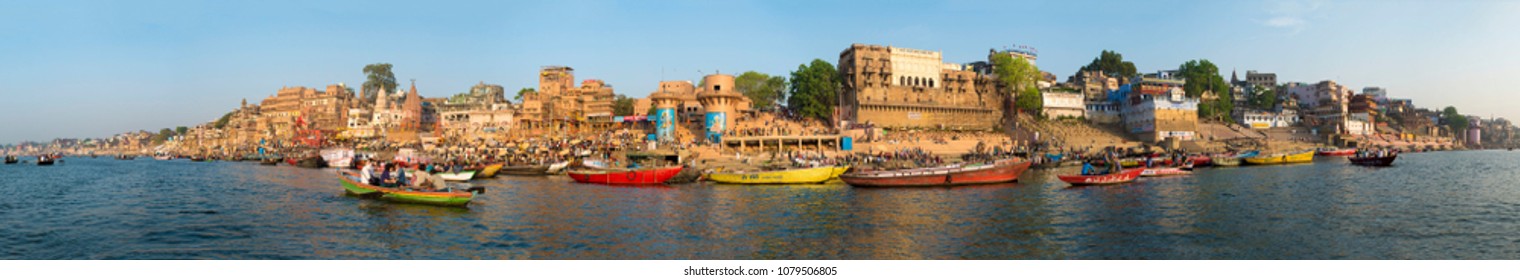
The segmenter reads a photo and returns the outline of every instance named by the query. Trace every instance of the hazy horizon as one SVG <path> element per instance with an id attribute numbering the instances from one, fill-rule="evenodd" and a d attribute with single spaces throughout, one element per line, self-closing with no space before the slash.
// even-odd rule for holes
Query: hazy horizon
<path id="1" fill-rule="evenodd" d="M 403 88 L 414 78 L 422 96 L 441 97 L 463 92 L 478 82 L 503 85 L 508 91 L 537 86 L 536 73 L 541 65 L 574 66 L 577 79 L 603 79 L 623 95 L 643 98 L 662 80 L 698 80 L 703 74 L 754 71 L 780 76 L 815 58 L 836 63 L 839 52 L 854 42 L 942 51 L 946 62 L 966 63 L 985 59 L 987 49 L 1026 44 L 1039 50 L 1038 66 L 1063 80 L 1105 50 L 1116 50 L 1143 72 L 1172 69 L 1189 60 L 1208 59 L 1220 67 L 1222 76 L 1254 70 L 1279 74 L 1279 82 L 1334 80 L 1357 90 L 1370 86 L 1385 87 L 1391 97 L 1413 99 L 1415 106 L 1437 109 L 1450 105 L 1469 115 L 1520 119 L 1520 99 L 1508 98 L 1506 87 L 1489 85 L 1482 81 L 1503 81 L 1520 72 L 1520 35 L 1509 28 L 1520 24 L 1520 2 L 1480 1 L 1148 1 L 920 2 L 695 1 L 447 2 L 161 2 L 49 1 L 10 3 L 0 16 L 0 99 L 11 120 L 0 122 L 0 143 L 106 137 L 121 132 L 190 126 L 214 120 L 237 106 L 243 98 L 254 104 L 285 86 L 324 87 L 342 82 L 356 88 L 365 81 L 361 68 L 370 63 L 390 63 Z"/>

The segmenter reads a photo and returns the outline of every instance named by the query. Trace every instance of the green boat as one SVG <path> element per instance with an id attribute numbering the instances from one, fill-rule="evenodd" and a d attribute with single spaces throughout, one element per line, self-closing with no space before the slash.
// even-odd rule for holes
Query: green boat
<path id="1" fill-rule="evenodd" d="M 342 171 L 338 175 L 345 191 L 351 194 L 368 197 L 377 197 L 383 200 L 406 203 L 425 204 L 431 205 L 463 207 L 469 203 L 477 192 L 483 192 L 483 188 L 475 187 L 462 191 L 414 191 L 397 188 L 384 187 L 368 185 L 357 181 L 358 174 L 350 171 Z"/>

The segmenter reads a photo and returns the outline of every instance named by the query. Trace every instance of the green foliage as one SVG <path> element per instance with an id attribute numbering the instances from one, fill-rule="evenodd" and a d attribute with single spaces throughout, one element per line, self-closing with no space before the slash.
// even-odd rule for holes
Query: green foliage
<path id="1" fill-rule="evenodd" d="M 1080 72 L 1093 71 L 1099 71 L 1111 77 L 1133 77 L 1137 72 L 1137 68 L 1132 62 L 1124 61 L 1122 55 L 1114 51 L 1107 50 L 1103 50 L 1099 57 L 1095 58 L 1091 63 L 1081 68 Z"/>
<path id="2" fill-rule="evenodd" d="M 791 84 L 789 90 L 788 106 L 791 110 L 804 117 L 810 117 L 825 120 L 829 120 L 837 103 L 837 99 L 840 81 L 836 68 L 831 64 L 820 59 L 816 59 L 807 64 L 799 65 L 798 69 L 790 73 Z"/>
<path id="3" fill-rule="evenodd" d="M 1035 113 L 1039 113 L 1043 107 L 1043 99 L 1042 94 L 1036 87 L 1028 87 L 1022 92 L 1016 95 L 1015 102 L 1016 107 L 1027 112 Z"/>
<path id="4" fill-rule="evenodd" d="M 779 76 L 771 76 L 761 73 L 753 71 L 748 71 L 741 74 L 735 78 L 735 89 L 751 99 L 755 108 L 768 108 L 780 102 L 783 98 L 786 87 L 786 78 Z"/>
<path id="5" fill-rule="evenodd" d="M 1465 115 L 1460 114 L 1454 106 L 1446 106 L 1441 113 L 1441 118 L 1449 129 L 1450 128 L 1453 134 L 1460 135 L 1469 127 L 1469 121 Z"/>
<path id="6" fill-rule="evenodd" d="M 529 93 L 533 93 L 537 91 L 536 90 L 532 88 L 522 88 L 517 92 L 515 98 L 514 96 L 514 100 L 518 100 L 519 101 L 523 100 L 525 94 Z"/>
<path id="7" fill-rule="evenodd" d="M 1038 112 L 1042 107 L 1042 97 L 1036 85 L 1041 74 L 1037 67 L 1020 57 L 1014 57 L 1003 55 L 992 56 L 993 71 L 995 76 L 1003 85 L 1005 93 L 1014 97 L 1016 107 L 1029 112 Z"/>
<path id="8" fill-rule="evenodd" d="M 1277 104 L 1278 98 L 1274 88 L 1255 86 L 1252 91 L 1253 93 L 1250 97 L 1249 104 L 1257 108 L 1264 109 L 1272 109 Z"/>
<path id="9" fill-rule="evenodd" d="M 150 141 L 155 144 L 160 144 L 166 141 L 171 137 L 175 136 L 175 131 L 168 128 L 163 128 L 156 134 L 151 137 Z"/>
<path id="10" fill-rule="evenodd" d="M 232 112 L 228 112 L 218 119 L 214 124 L 214 128 L 221 129 L 227 125 L 234 113 Z"/>
<path id="11" fill-rule="evenodd" d="M 188 128 L 184 126 L 179 126 L 175 128 L 176 134 L 177 135 L 184 135 L 188 132 Z"/>
<path id="12" fill-rule="evenodd" d="M 365 102 L 372 102 L 376 101 L 375 97 L 378 96 L 378 92 L 383 89 L 387 92 L 395 92 L 396 88 L 398 84 L 392 72 L 392 65 L 388 63 L 376 63 L 364 66 L 363 71 L 366 76 L 366 80 L 361 87 L 364 91 L 361 97 Z"/>
<path id="13" fill-rule="evenodd" d="M 1179 66 L 1179 71 L 1185 81 L 1184 90 L 1187 97 L 1200 97 L 1207 93 L 1212 93 L 1218 97 L 1216 100 L 1202 102 L 1199 106 L 1199 112 L 1200 118 L 1211 118 L 1233 123 L 1232 113 L 1234 105 L 1233 96 L 1230 91 L 1230 86 L 1219 73 L 1218 68 L 1207 59 L 1189 61 Z"/>
<path id="14" fill-rule="evenodd" d="M 615 96 L 613 104 L 613 112 L 615 116 L 628 116 L 633 115 L 634 111 L 635 99 L 624 96 L 624 95 L 619 94 Z"/>

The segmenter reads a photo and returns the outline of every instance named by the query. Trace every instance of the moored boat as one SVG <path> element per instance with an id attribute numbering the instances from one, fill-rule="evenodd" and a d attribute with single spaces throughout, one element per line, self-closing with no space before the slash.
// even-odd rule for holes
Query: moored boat
<path id="1" fill-rule="evenodd" d="M 1211 159 L 1211 164 L 1215 166 L 1240 166 L 1243 160 L 1239 157 L 1229 156 L 1231 157 L 1216 157 Z"/>
<path id="2" fill-rule="evenodd" d="M 278 158 L 266 158 L 260 160 L 260 164 L 263 165 L 267 165 L 271 166 L 276 165 L 282 160 Z"/>
<path id="3" fill-rule="evenodd" d="M 528 165 L 526 166 L 506 166 L 498 167 L 498 173 L 501 174 L 517 176 L 538 176 L 550 174 L 549 170 L 552 166 L 548 165 Z"/>
<path id="4" fill-rule="evenodd" d="M 1365 157 L 1352 157 L 1348 158 L 1351 164 L 1362 166 L 1378 166 L 1380 167 L 1391 166 L 1393 162 L 1397 159 L 1397 154 L 1380 157 L 1373 156 Z"/>
<path id="5" fill-rule="evenodd" d="M 838 179 L 841 175 L 845 173 L 849 170 L 851 169 L 851 167 L 846 165 L 847 166 L 835 166 L 833 171 L 831 174 L 830 179 Z"/>
<path id="6" fill-rule="evenodd" d="M 319 156 L 309 156 L 295 161 L 292 165 L 305 168 L 324 168 L 328 167 L 327 163 L 324 159 Z M 287 162 L 291 161 L 287 158 Z"/>
<path id="7" fill-rule="evenodd" d="M 830 180 L 836 169 L 834 166 L 822 166 L 824 167 L 805 168 L 771 171 L 747 172 L 718 172 L 707 175 L 708 180 L 720 183 L 737 184 L 812 184 L 824 182 Z"/>
<path id="8" fill-rule="evenodd" d="M 1139 176 L 1146 177 L 1157 177 L 1174 176 L 1191 175 L 1193 172 L 1177 167 L 1165 167 L 1161 168 L 1146 168 Z"/>
<path id="9" fill-rule="evenodd" d="M 471 188 L 466 191 L 414 191 L 397 188 L 393 188 L 370 185 L 358 182 L 358 174 L 351 171 L 343 171 L 338 174 L 345 191 L 352 194 L 364 196 L 378 196 L 380 199 L 399 202 L 448 206 L 466 206 L 477 192 L 484 192 L 483 188 Z"/>
<path id="10" fill-rule="evenodd" d="M 504 163 L 497 163 L 493 164 L 488 164 L 481 167 L 479 172 L 475 174 L 475 178 L 494 178 L 497 174 L 503 167 Z"/>
<path id="11" fill-rule="evenodd" d="M 1075 186 L 1096 185 L 1117 184 L 1131 182 L 1141 175 L 1146 169 L 1144 168 L 1134 168 L 1130 169 L 1125 169 L 1117 173 L 1098 175 L 1059 175 L 1058 178 L 1062 181 Z"/>
<path id="12" fill-rule="evenodd" d="M 1320 156 L 1351 156 L 1356 154 L 1357 150 L 1356 148 L 1334 149 L 1323 148 L 1317 150 L 1316 154 Z"/>
<path id="13" fill-rule="evenodd" d="M 588 169 L 567 171 L 568 175 L 577 182 L 586 183 L 609 184 L 619 185 L 626 184 L 658 184 L 666 182 L 679 173 L 684 168 L 681 166 L 675 166 L 671 167 L 648 168 L 634 169 Z"/>
<path id="14" fill-rule="evenodd" d="M 1269 165 L 1280 164 L 1303 163 L 1312 162 L 1315 152 L 1313 150 L 1292 154 L 1283 154 L 1263 156 L 1258 156 L 1245 158 L 1246 163 L 1254 165 Z"/>
<path id="15" fill-rule="evenodd" d="M 874 171 L 847 173 L 839 176 L 843 181 L 853 186 L 870 187 L 896 187 L 961 185 L 999 183 L 1016 181 L 1020 175 L 1030 167 L 1031 161 L 1016 159 L 1005 159 L 992 162 L 970 163 L 960 163 L 937 167 L 900 170 Z"/>
<path id="16" fill-rule="evenodd" d="M 319 154 L 329 167 L 342 168 L 351 168 L 355 166 L 353 161 L 355 154 L 354 150 L 350 148 L 330 148 L 319 151 Z"/>

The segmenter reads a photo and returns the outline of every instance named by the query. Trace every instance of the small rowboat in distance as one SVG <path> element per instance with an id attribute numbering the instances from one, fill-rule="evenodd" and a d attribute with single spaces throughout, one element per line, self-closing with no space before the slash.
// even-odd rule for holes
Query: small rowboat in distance
<path id="1" fill-rule="evenodd" d="M 1383 157 L 1352 157 L 1348 158 L 1351 164 L 1362 166 L 1369 166 L 1382 167 L 1391 166 L 1398 156 L 1396 154 Z"/>
<path id="2" fill-rule="evenodd" d="M 342 171 L 337 173 L 345 192 L 356 195 L 377 197 L 384 200 L 408 203 L 463 207 L 471 201 L 476 193 L 484 193 L 484 188 L 474 187 L 464 191 L 455 190 L 449 191 L 416 191 L 397 188 L 374 186 L 358 182 L 358 174 L 352 171 Z"/>
<path id="3" fill-rule="evenodd" d="M 840 176 L 843 181 L 853 186 L 864 187 L 907 187 L 963 185 L 1000 183 L 1017 181 L 1018 177 L 1031 166 L 1031 161 L 1019 159 L 1005 159 L 993 162 L 977 163 L 968 164 L 964 163 L 953 164 L 939 167 L 847 173 Z"/>
<path id="4" fill-rule="evenodd" d="M 1357 149 L 1353 148 L 1347 148 L 1345 149 L 1320 149 L 1316 151 L 1316 154 L 1320 156 L 1351 156 L 1356 155 Z"/>
<path id="5" fill-rule="evenodd" d="M 707 178 L 712 181 L 720 183 L 735 184 L 812 184 L 824 182 L 831 179 L 836 169 L 834 166 L 824 166 L 822 167 L 806 168 L 771 171 L 749 172 L 721 172 L 709 174 Z"/>
<path id="6" fill-rule="evenodd" d="M 550 174 L 551 165 L 529 165 L 525 166 L 506 166 L 498 168 L 500 174 L 516 176 L 541 176 Z"/>
<path id="7" fill-rule="evenodd" d="M 502 168 L 504 164 L 502 163 L 497 163 L 493 164 L 488 164 L 481 167 L 479 172 L 475 174 L 475 179 L 488 178 L 494 178 L 497 174 Z"/>
<path id="8" fill-rule="evenodd" d="M 660 184 L 666 182 L 679 173 L 684 168 L 681 166 L 674 166 L 672 167 L 632 169 L 597 169 L 575 170 L 567 172 L 569 176 L 577 182 L 588 183 L 619 185 L 652 184 Z"/>
<path id="9" fill-rule="evenodd" d="M 40 166 L 47 165 L 53 165 L 55 160 L 53 157 L 45 156 L 39 156 L 36 164 Z"/>
<path id="10" fill-rule="evenodd" d="M 15 164 L 19 162 L 18 158 L 14 156 L 6 156 L 4 159 L 4 164 Z"/>
<path id="11" fill-rule="evenodd" d="M 1075 186 L 1096 185 L 1116 184 L 1132 182 L 1144 172 L 1145 168 L 1133 168 L 1123 170 L 1118 173 L 1099 175 L 1059 175 L 1058 179 Z"/>

